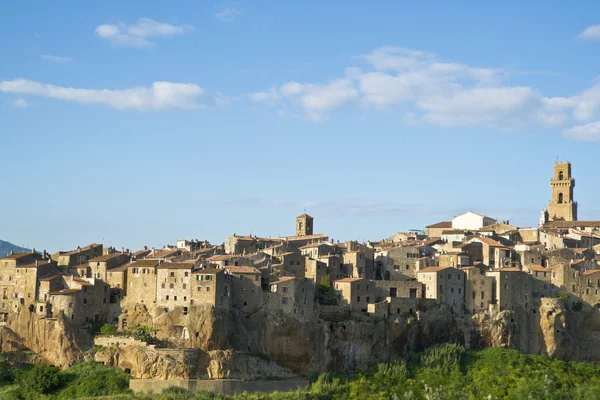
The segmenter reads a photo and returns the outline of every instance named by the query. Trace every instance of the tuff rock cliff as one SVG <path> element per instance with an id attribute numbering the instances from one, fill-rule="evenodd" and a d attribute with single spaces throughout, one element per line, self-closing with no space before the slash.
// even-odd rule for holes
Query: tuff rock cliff
<path id="1" fill-rule="evenodd" d="M 449 341 L 462 344 L 468 348 L 499 346 L 570 360 L 600 361 L 600 316 L 598 311 L 588 307 L 576 312 L 571 310 L 560 299 L 542 299 L 537 313 L 522 311 L 504 311 L 487 315 L 452 315 L 449 307 L 441 305 L 428 311 L 377 319 L 369 316 L 356 315 L 337 318 L 302 320 L 273 313 L 257 313 L 248 315 L 236 309 L 222 310 L 209 307 L 192 307 L 186 312 L 180 307 L 164 313 L 164 309 L 146 309 L 142 304 L 123 309 L 129 325 L 147 325 L 155 328 L 157 338 L 171 347 L 162 349 L 138 343 L 106 346 L 93 349 L 90 331 L 74 329 L 65 318 L 59 315 L 57 319 L 41 319 L 34 313 L 21 309 L 9 315 L 9 323 L 0 330 L 0 339 L 3 351 L 28 349 L 40 355 L 42 360 L 63 367 L 83 359 L 91 354 L 96 360 L 125 369 L 136 378 L 178 379 L 199 378 L 236 378 L 240 379 L 283 378 L 315 371 L 354 371 L 394 357 L 406 357 L 409 352 L 421 350 L 430 345 Z"/>

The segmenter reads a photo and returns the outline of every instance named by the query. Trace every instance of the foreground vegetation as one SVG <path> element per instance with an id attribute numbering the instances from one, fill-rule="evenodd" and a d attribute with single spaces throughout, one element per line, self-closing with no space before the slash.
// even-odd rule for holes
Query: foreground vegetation
<path id="1" fill-rule="evenodd" d="M 426 400 L 445 399 L 578 399 L 585 400 L 600 399 L 600 366 L 594 364 L 569 362 L 554 360 L 545 357 L 522 354 L 516 351 L 497 348 L 474 351 L 466 351 L 458 345 L 446 344 L 432 347 L 422 353 L 413 355 L 406 361 L 396 361 L 375 366 L 365 372 L 354 375 L 323 374 L 316 376 L 306 390 L 284 393 L 268 393 L 244 394 L 233 397 L 217 395 L 207 392 L 191 394 L 179 388 L 168 388 L 160 394 L 135 395 L 128 390 L 129 376 L 117 369 L 90 362 L 79 364 L 64 371 L 44 365 L 14 367 L 0 362 L 0 399 L 67 399 L 144 400 L 237 400 L 245 399 L 266 400 L 385 399 L 422 399 Z"/>

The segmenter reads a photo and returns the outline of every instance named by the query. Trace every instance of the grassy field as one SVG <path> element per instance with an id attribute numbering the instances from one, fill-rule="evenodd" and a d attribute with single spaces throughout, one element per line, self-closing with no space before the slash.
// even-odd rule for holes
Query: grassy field
<path id="1" fill-rule="evenodd" d="M 62 372 L 53 367 L 24 365 L 12 366 L 5 362 L 0 363 L 0 399 L 58 399 L 151 400 L 274 399 L 297 400 L 354 399 L 358 400 L 371 399 L 421 399 L 425 400 L 444 399 L 576 399 L 595 400 L 600 399 L 600 367 L 594 364 L 569 362 L 550 359 L 546 357 L 522 354 L 516 351 L 497 348 L 466 352 L 461 346 L 447 344 L 432 347 L 422 353 L 412 355 L 408 360 L 376 365 L 364 372 L 355 375 L 323 374 L 313 376 L 311 385 L 306 390 L 283 393 L 265 393 L 243 394 L 233 397 L 218 396 L 208 392 L 190 394 L 179 388 L 169 388 L 159 394 L 135 395 L 128 390 L 129 376 L 117 369 L 90 362 L 76 365 Z"/>

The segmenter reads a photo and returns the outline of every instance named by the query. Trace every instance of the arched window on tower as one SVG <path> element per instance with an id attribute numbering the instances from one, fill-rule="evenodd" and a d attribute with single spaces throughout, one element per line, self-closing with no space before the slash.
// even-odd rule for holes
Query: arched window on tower
<path id="1" fill-rule="evenodd" d="M 564 176 L 563 171 L 559 171 L 559 175 L 558 178 L 559 180 L 563 180 L 564 178 Z"/>
<path id="2" fill-rule="evenodd" d="M 559 193 L 558 199 L 558 203 L 561 204 L 563 203 L 563 193 Z"/>
<path id="3" fill-rule="evenodd" d="M 303 222 L 299 222 L 299 230 L 302 230 L 303 228 Z"/>

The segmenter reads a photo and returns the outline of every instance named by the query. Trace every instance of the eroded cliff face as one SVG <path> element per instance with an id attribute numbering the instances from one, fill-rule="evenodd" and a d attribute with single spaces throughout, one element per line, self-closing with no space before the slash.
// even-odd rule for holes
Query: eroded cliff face
<path id="1" fill-rule="evenodd" d="M 0 336 L 1 348 L 3 352 L 28 350 L 32 351 L 41 357 L 41 361 L 61 367 L 69 366 L 83 359 L 82 348 L 92 347 L 91 336 L 88 330 L 75 330 L 65 318 L 60 313 L 57 318 L 49 319 L 40 318 L 37 314 L 19 306 L 15 311 L 10 313 L 7 325 L 0 328 Z"/>
<path id="2" fill-rule="evenodd" d="M 503 311 L 498 313 L 471 315 L 453 315 L 448 307 L 443 305 L 412 315 L 396 315 L 378 319 L 362 315 L 310 320 L 291 318 L 278 313 L 259 312 L 249 315 L 237 309 L 223 310 L 207 307 L 175 308 L 168 312 L 161 308 L 148 309 L 140 304 L 123 309 L 129 325 L 145 325 L 155 327 L 157 338 L 171 345 L 167 350 L 135 343 L 122 346 L 107 346 L 95 352 L 95 359 L 128 371 L 136 378 L 178 379 L 203 378 L 236 378 L 240 379 L 285 378 L 314 371 L 355 371 L 395 357 L 406 357 L 409 352 L 419 351 L 435 343 L 454 342 L 469 348 L 500 346 L 570 360 L 600 361 L 600 311 L 585 305 L 581 311 L 572 311 L 562 300 L 543 298 L 537 310 Z M 83 359 L 84 353 L 93 347 L 88 330 L 74 330 L 62 316 L 55 319 L 41 319 L 34 313 L 21 309 L 9 315 L 9 324 L 2 328 L 0 338 L 3 351 L 28 349 L 40 355 L 44 361 L 63 367 Z"/>

